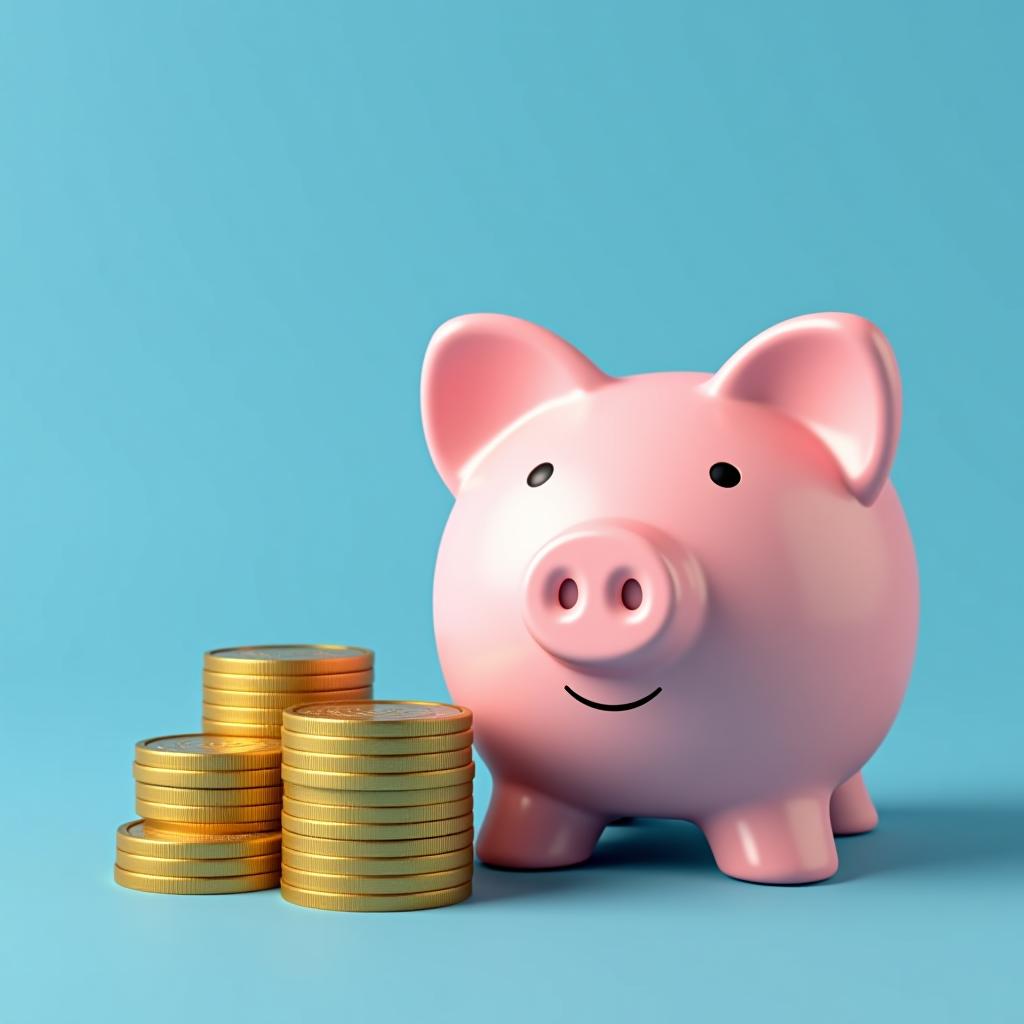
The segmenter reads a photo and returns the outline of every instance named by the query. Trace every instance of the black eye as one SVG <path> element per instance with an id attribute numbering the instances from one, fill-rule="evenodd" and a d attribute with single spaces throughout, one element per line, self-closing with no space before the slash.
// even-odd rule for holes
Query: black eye
<path id="1" fill-rule="evenodd" d="M 711 466 L 709 473 L 711 480 L 717 485 L 724 488 L 731 488 L 736 486 L 740 482 L 741 476 L 739 471 L 736 467 L 729 463 L 723 462 L 717 462 Z"/>
<path id="2" fill-rule="evenodd" d="M 528 475 L 527 482 L 530 487 L 538 487 L 547 481 L 553 475 L 553 464 L 545 462 L 533 468 Z"/>

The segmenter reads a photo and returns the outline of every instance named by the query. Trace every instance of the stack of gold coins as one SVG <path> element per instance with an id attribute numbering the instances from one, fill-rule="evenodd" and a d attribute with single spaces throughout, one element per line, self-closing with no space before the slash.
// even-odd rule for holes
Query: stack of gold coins
<path id="1" fill-rule="evenodd" d="M 275 738 L 280 735 L 282 710 L 292 705 L 317 701 L 357 700 L 372 697 L 374 652 L 363 648 L 331 645 L 265 645 L 215 650 L 204 654 L 203 691 L 203 732 L 223 735 Z"/>
<path id="2" fill-rule="evenodd" d="M 281 803 L 280 748 L 276 740 L 194 734 L 154 738 L 137 743 L 133 775 L 136 781 L 136 811 L 143 819 L 118 828 L 115 880 L 125 887 L 152 892 L 187 894 L 235 893 L 277 887 L 280 876 L 280 819 Z"/>
<path id="3" fill-rule="evenodd" d="M 418 910 L 455 904 L 470 896 L 473 867 L 472 764 L 472 716 L 468 708 L 413 700 L 298 705 L 286 711 L 281 735 L 284 808 L 282 819 L 282 894 L 287 901 L 314 909 L 364 911 Z"/>
<path id="4" fill-rule="evenodd" d="M 280 878 L 280 832 L 238 833 L 230 835 L 213 835 L 167 831 L 144 821 L 133 821 L 118 827 L 114 876 L 117 883 L 128 888 L 149 892 L 185 895 L 225 894 L 247 892 L 278 887 Z"/>

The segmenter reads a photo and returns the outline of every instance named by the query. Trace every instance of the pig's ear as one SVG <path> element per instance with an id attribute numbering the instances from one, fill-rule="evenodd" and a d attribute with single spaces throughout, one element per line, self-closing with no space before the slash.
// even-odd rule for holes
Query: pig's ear
<path id="1" fill-rule="evenodd" d="M 570 344 L 542 327 L 513 317 L 494 314 L 474 314 L 455 318 L 442 325 L 431 338 L 424 362 L 421 385 L 422 416 L 427 443 L 436 468 L 451 492 L 457 493 L 468 468 L 478 454 L 504 430 L 541 405 L 599 386 L 609 379 Z"/>
<path id="2" fill-rule="evenodd" d="M 706 386 L 712 394 L 766 404 L 806 426 L 828 447 L 838 464 L 847 487 L 863 505 L 872 505 L 888 478 L 900 430 L 901 394 L 899 375 L 892 351 L 883 334 L 865 318 L 844 313 L 819 313 L 784 321 L 754 338 L 730 358 Z"/>

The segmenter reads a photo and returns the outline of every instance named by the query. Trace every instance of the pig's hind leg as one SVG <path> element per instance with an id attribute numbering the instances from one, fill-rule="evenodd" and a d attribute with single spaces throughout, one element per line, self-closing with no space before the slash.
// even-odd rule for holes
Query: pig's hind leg
<path id="1" fill-rule="evenodd" d="M 839 865 L 829 818 L 829 794 L 827 790 L 820 793 L 794 794 L 721 810 L 699 821 L 720 871 L 738 879 L 765 884 L 799 884 L 823 880 L 833 875 Z"/>
<path id="2" fill-rule="evenodd" d="M 519 869 L 533 869 L 563 867 L 582 862 L 589 858 L 609 818 L 558 801 L 546 795 L 518 784 L 496 780 L 492 797 L 477 845 L 477 853 L 481 861 L 492 866 Z"/>
<path id="3" fill-rule="evenodd" d="M 870 831 L 875 828 L 878 822 L 878 814 L 864 783 L 860 771 L 835 790 L 831 797 L 830 810 L 832 830 L 835 835 L 853 835 Z"/>

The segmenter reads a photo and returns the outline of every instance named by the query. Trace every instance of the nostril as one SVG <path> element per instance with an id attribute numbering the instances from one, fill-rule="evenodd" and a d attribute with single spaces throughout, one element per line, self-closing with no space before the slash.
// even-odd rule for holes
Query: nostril
<path id="1" fill-rule="evenodd" d="M 558 590 L 558 601 L 562 608 L 567 610 L 573 608 L 577 602 L 578 598 L 578 586 L 575 580 L 571 578 L 566 578 L 561 583 Z"/>
<path id="2" fill-rule="evenodd" d="M 628 610 L 633 611 L 639 608 L 643 599 L 643 592 L 640 584 L 634 577 L 626 580 L 622 587 L 621 594 L 621 599 L 623 604 Z"/>

